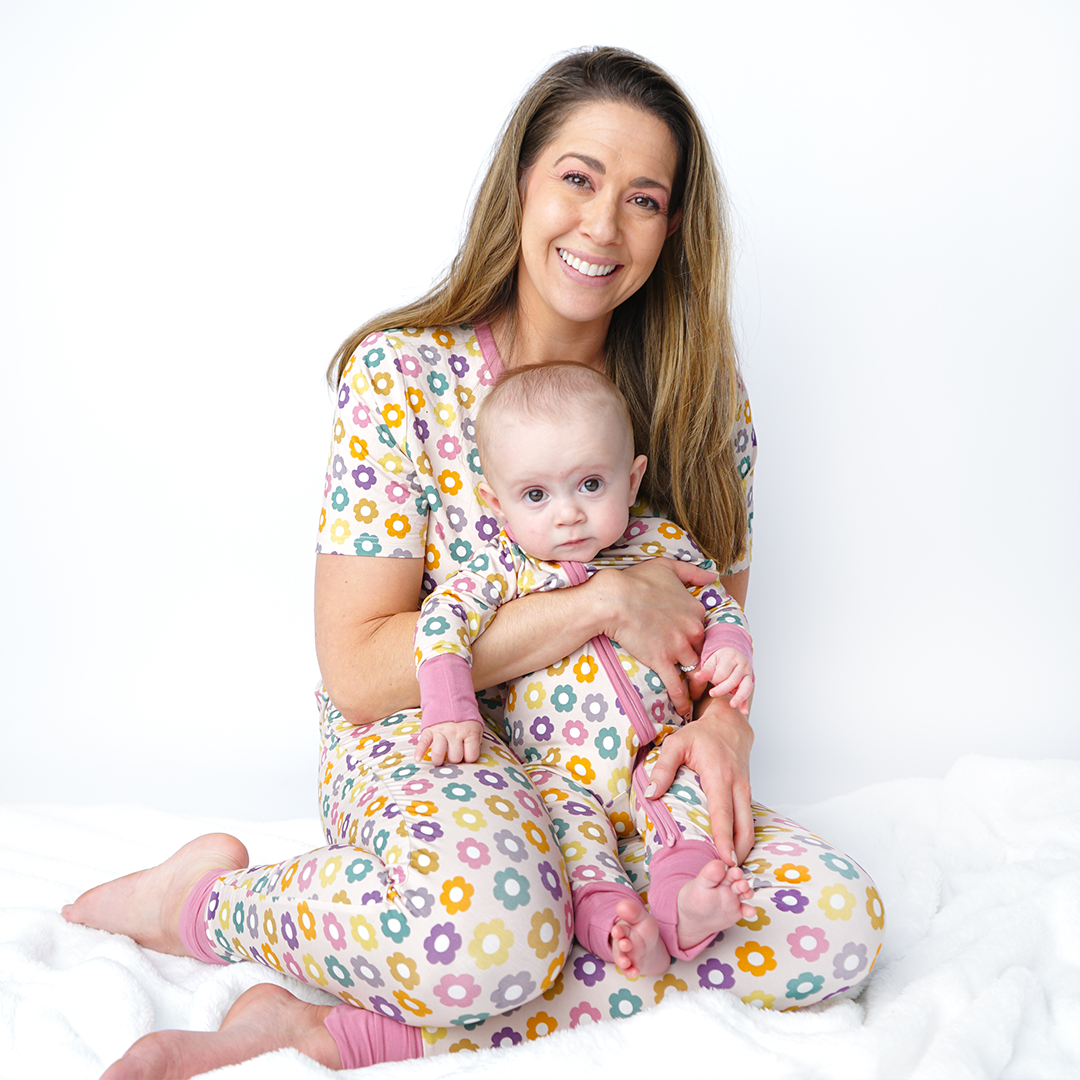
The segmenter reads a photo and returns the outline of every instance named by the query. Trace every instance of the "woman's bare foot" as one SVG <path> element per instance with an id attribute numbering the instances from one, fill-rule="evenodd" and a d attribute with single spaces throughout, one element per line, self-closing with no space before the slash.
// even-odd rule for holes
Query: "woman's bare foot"
<path id="1" fill-rule="evenodd" d="M 242 1062 L 277 1049 L 292 1047 L 328 1068 L 336 1070 L 342 1067 L 337 1047 L 324 1022 L 332 1007 L 305 1003 L 281 987 L 261 983 L 242 994 L 227 1014 L 218 1032 L 168 1031 L 155 1032 L 140 1039 L 102 1075 L 101 1080 L 184 1080 L 223 1066 Z"/>
<path id="2" fill-rule="evenodd" d="M 214 869 L 236 869 L 248 865 L 248 852 L 237 838 L 227 834 L 208 834 L 188 843 L 160 865 L 119 878 L 89 890 L 61 911 L 67 921 L 129 936 L 142 946 L 164 953 L 186 956 L 179 934 L 180 913 L 187 896 L 202 876 Z"/>
<path id="3" fill-rule="evenodd" d="M 635 978 L 644 975 L 656 975 L 666 971 L 670 964 L 670 956 L 660 937 L 659 925 L 656 920 L 640 903 L 625 899 L 616 905 L 617 920 L 611 930 L 611 941 L 615 964 L 625 975 Z"/>
<path id="4" fill-rule="evenodd" d="M 681 949 L 690 949 L 710 936 L 727 929 L 742 918 L 756 919 L 756 909 L 747 902 L 753 897 L 753 889 L 738 866 L 728 868 L 721 860 L 713 860 L 705 865 L 694 879 L 681 887 L 677 900 L 677 941 Z"/>

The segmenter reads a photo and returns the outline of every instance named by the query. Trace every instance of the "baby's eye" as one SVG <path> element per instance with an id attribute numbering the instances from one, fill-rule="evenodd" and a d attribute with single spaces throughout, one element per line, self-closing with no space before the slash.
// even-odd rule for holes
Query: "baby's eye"
<path id="1" fill-rule="evenodd" d="M 581 488 L 582 490 L 588 493 L 595 493 L 600 491 L 603 486 L 603 481 L 597 477 L 591 477 L 582 482 Z"/>
<path id="2" fill-rule="evenodd" d="M 545 493 L 543 489 L 536 488 L 527 490 L 524 494 L 525 501 L 535 504 L 541 503 L 545 497 Z"/>

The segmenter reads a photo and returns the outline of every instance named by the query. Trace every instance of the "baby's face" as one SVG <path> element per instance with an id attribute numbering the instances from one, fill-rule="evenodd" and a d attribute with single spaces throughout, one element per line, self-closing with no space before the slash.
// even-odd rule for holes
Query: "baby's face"
<path id="1" fill-rule="evenodd" d="M 485 448 L 483 495 L 509 527 L 517 543 L 529 554 L 545 561 L 588 561 L 619 538 L 625 530 L 647 460 L 633 455 L 632 438 L 618 418 L 589 417 L 552 424 L 527 418 L 502 425 Z"/>

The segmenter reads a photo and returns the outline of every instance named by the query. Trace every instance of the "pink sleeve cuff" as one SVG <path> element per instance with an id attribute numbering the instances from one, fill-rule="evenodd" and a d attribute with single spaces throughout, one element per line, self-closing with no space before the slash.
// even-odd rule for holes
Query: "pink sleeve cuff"
<path id="1" fill-rule="evenodd" d="M 421 694 L 421 730 L 441 723 L 474 720 L 482 723 L 472 683 L 471 667 L 465 657 L 455 654 L 440 654 L 424 661 L 416 672 Z"/>
<path id="2" fill-rule="evenodd" d="M 753 657 L 751 638 L 745 629 L 732 623 L 717 622 L 707 627 L 701 654 L 701 661 L 705 660 L 713 653 L 724 647 L 731 647 L 742 653 L 751 661 Z"/>

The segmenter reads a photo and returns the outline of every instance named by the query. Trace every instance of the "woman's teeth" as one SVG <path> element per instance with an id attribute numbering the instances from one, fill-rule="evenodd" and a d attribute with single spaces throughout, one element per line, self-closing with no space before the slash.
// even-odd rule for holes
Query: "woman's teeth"
<path id="1" fill-rule="evenodd" d="M 600 265 L 588 263 L 583 260 L 572 255 L 565 250 L 559 249 L 559 254 L 563 261 L 580 273 L 586 276 L 607 276 L 617 268 L 618 264 Z"/>

